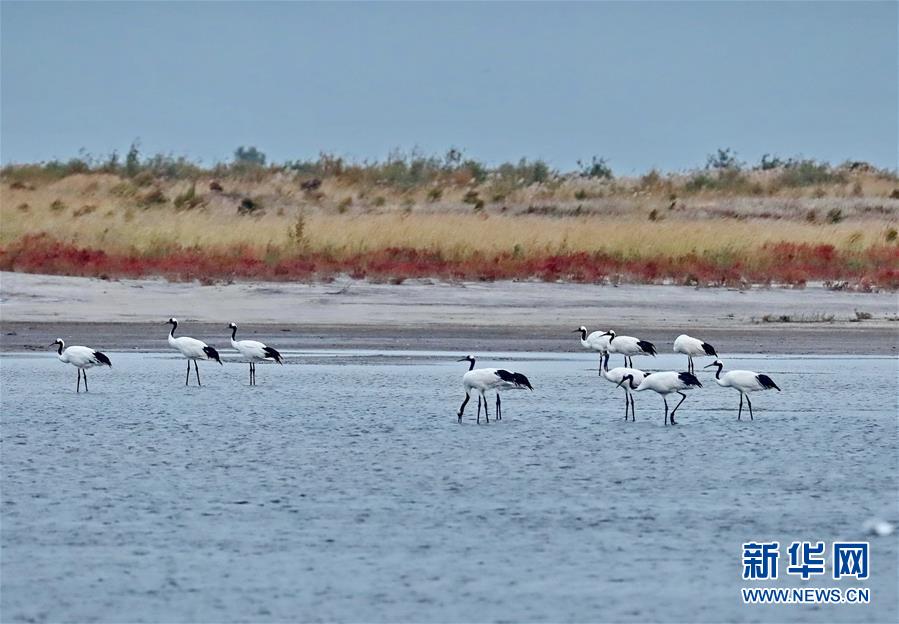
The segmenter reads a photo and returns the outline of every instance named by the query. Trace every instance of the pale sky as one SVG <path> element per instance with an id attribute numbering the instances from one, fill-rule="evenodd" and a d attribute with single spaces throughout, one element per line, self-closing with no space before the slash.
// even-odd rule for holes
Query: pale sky
<path id="1" fill-rule="evenodd" d="M 765 152 L 839 162 L 853 158 L 892 168 L 897 167 L 897 3 L 830 2 L 782 3 L 699 2 L 641 3 L 180 3 L 146 2 L 64 3 L 3 1 L 2 6 L 2 98 L 0 158 L 5 163 L 72 157 L 82 148 L 93 154 L 122 153 L 138 137 L 145 153 L 166 152 L 212 163 L 229 159 L 237 145 L 255 145 L 273 160 L 315 158 L 321 150 L 356 159 L 384 158 L 393 147 L 442 154 L 451 146 L 493 164 L 522 157 L 541 158 L 566 171 L 594 155 L 607 157 L 617 174 L 639 173 L 655 167 L 673 171 L 700 165 L 716 147 L 732 147 L 744 161 L 756 162 Z"/>

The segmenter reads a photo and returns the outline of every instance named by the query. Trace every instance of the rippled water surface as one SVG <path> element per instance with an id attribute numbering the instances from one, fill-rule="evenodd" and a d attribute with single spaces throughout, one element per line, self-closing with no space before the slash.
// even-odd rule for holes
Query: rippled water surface
<path id="1" fill-rule="evenodd" d="M 506 367 L 527 374 L 536 391 L 505 394 L 503 421 L 476 425 L 474 400 L 462 425 L 455 423 L 465 365 L 452 361 L 462 354 L 326 352 L 291 354 L 287 366 L 258 365 L 258 387 L 247 387 L 247 365 L 200 363 L 203 388 L 184 388 L 185 362 L 165 354 L 110 354 L 114 369 L 89 372 L 91 393 L 75 395 L 75 371 L 49 353 L 2 356 L 2 621 L 549 621 L 897 621 L 897 537 L 873 537 L 870 606 L 751 607 L 740 600 L 741 542 L 755 539 L 826 540 L 865 538 L 861 525 L 869 518 L 897 519 L 897 361 L 887 358 L 731 357 L 728 366 L 768 372 L 785 391 L 754 394 L 755 421 L 736 421 L 737 393 L 716 386 L 708 370 L 699 373 L 706 387 L 691 393 L 678 414 L 678 427 L 663 427 L 661 398 L 651 393 L 637 394 L 637 422 L 623 422 L 623 394 L 596 376 L 595 360 L 586 354 L 493 354 L 477 365 Z M 851 587 L 852 581 L 786 579 L 782 568 L 779 586 Z M 683 366 L 682 359 L 667 355 L 650 362 L 656 370 Z"/>

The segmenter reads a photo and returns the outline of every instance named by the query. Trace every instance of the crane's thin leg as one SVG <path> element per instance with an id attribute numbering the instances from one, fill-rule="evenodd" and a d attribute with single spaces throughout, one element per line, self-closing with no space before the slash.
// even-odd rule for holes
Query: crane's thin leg
<path id="1" fill-rule="evenodd" d="M 480 421 L 481 401 L 481 397 L 479 393 L 478 400 L 478 405 L 477 420 L 478 425 Z"/>
<path id="2" fill-rule="evenodd" d="M 187 360 L 187 374 L 185 384 L 186 386 L 189 385 L 190 364 L 191 363 L 190 360 Z"/>
<path id="3" fill-rule="evenodd" d="M 83 370 L 82 373 L 84 380 L 85 387 L 85 391 L 88 392 L 88 385 L 87 381 L 86 370 Z"/>
<path id="4" fill-rule="evenodd" d="M 632 422 L 635 422 L 635 406 L 634 401 L 633 394 L 630 394 L 631 410 L 631 416 Z"/>
<path id="5" fill-rule="evenodd" d="M 484 394 L 484 407 L 485 419 L 488 424 L 489 422 L 488 403 L 486 399 L 486 396 Z"/>
<path id="6" fill-rule="evenodd" d="M 751 402 L 748 395 L 747 394 L 746 399 L 747 403 L 749 408 L 751 421 L 753 419 Z M 86 377 L 85 380 L 86 382 Z"/>
<path id="7" fill-rule="evenodd" d="M 688 371 L 691 373 L 695 372 L 694 371 L 694 367 L 693 360 L 692 356 L 688 356 Z"/>
<path id="8" fill-rule="evenodd" d="M 625 421 L 627 421 L 628 417 L 628 407 L 629 401 L 627 392 L 625 392 Z"/>
<path id="9" fill-rule="evenodd" d="M 664 423 L 667 427 L 668 421 L 668 410 L 667 399 L 663 394 L 663 400 L 665 407 L 665 419 Z"/>
<path id="10" fill-rule="evenodd" d="M 195 359 L 194 361 L 194 368 L 197 380 L 198 386 L 199 387 L 201 386 L 197 363 Z"/>
<path id="11" fill-rule="evenodd" d="M 465 408 L 470 398 L 470 394 L 466 393 L 465 398 L 461 405 L 459 409 L 458 415 L 458 423 L 462 423 L 462 417 Z"/>
<path id="12" fill-rule="evenodd" d="M 501 405 L 500 394 L 498 391 L 496 394 L 496 408 L 495 412 L 497 420 L 501 420 Z"/>
<path id="13" fill-rule="evenodd" d="M 253 366 L 253 385 L 255 386 L 257 382 L 256 381 L 256 364 L 254 361 Z"/>
<path id="14" fill-rule="evenodd" d="M 681 395 L 681 399 L 672 411 L 670 416 L 670 420 L 672 425 L 677 424 L 674 418 L 676 410 L 677 410 L 686 398 L 686 395 L 681 392 L 676 393 Z"/>
<path id="15" fill-rule="evenodd" d="M 743 403 L 743 394 L 741 391 L 740 396 L 740 401 L 738 413 L 738 421 L 741 420 L 741 415 Z"/>
<path id="16" fill-rule="evenodd" d="M 76 389 L 76 393 L 80 393 L 81 370 L 82 369 L 76 369 L 78 374 L 77 378 Z"/>

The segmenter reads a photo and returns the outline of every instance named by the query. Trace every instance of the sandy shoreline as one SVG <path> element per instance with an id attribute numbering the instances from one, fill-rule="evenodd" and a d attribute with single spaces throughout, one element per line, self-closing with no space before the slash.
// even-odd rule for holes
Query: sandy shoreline
<path id="1" fill-rule="evenodd" d="M 803 289 L 699 289 L 675 286 L 609 286 L 531 282 L 455 283 L 408 282 L 400 286 L 344 280 L 324 284 L 254 283 L 202 286 L 195 283 L 171 283 L 161 280 L 105 280 L 2 272 L 0 276 L 0 349 L 7 351 L 40 350 L 57 336 L 106 349 L 166 350 L 164 319 L 176 315 L 189 335 L 226 345 L 228 321 L 240 323 L 242 337 L 260 336 L 286 349 L 320 348 L 405 349 L 468 351 L 576 351 L 582 349 L 571 330 L 582 324 L 592 330 L 609 328 L 656 342 L 666 352 L 678 333 L 692 333 L 733 353 L 896 354 L 899 329 L 896 294 L 831 291 L 816 286 Z M 760 321 L 764 315 L 789 316 L 793 322 L 769 323 Z M 856 310 L 873 315 L 871 319 L 852 323 Z M 796 322 L 831 315 L 834 322 Z"/>

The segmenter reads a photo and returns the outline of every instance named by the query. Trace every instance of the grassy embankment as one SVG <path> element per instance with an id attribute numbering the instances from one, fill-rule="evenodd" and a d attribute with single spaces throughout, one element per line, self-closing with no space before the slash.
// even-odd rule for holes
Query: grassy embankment
<path id="1" fill-rule="evenodd" d="M 492 170 L 472 161 L 396 157 L 383 163 L 355 165 L 324 155 L 319 161 L 272 166 L 243 162 L 206 169 L 170 158 L 92 163 L 82 161 L 6 167 L 0 176 L 0 269 L 109 277 L 159 275 L 172 279 L 329 279 L 341 273 L 378 280 L 401 281 L 412 276 L 463 279 L 535 278 L 544 280 L 662 282 L 708 285 L 755 283 L 803 284 L 812 279 L 861 287 L 899 288 L 899 241 L 897 235 L 899 182 L 895 174 L 858 166 L 832 167 L 803 160 L 746 169 L 734 163 L 683 174 L 649 173 L 638 178 L 614 179 L 606 168 L 588 164 L 580 174 L 559 175 L 538 161 L 503 165 Z"/>

